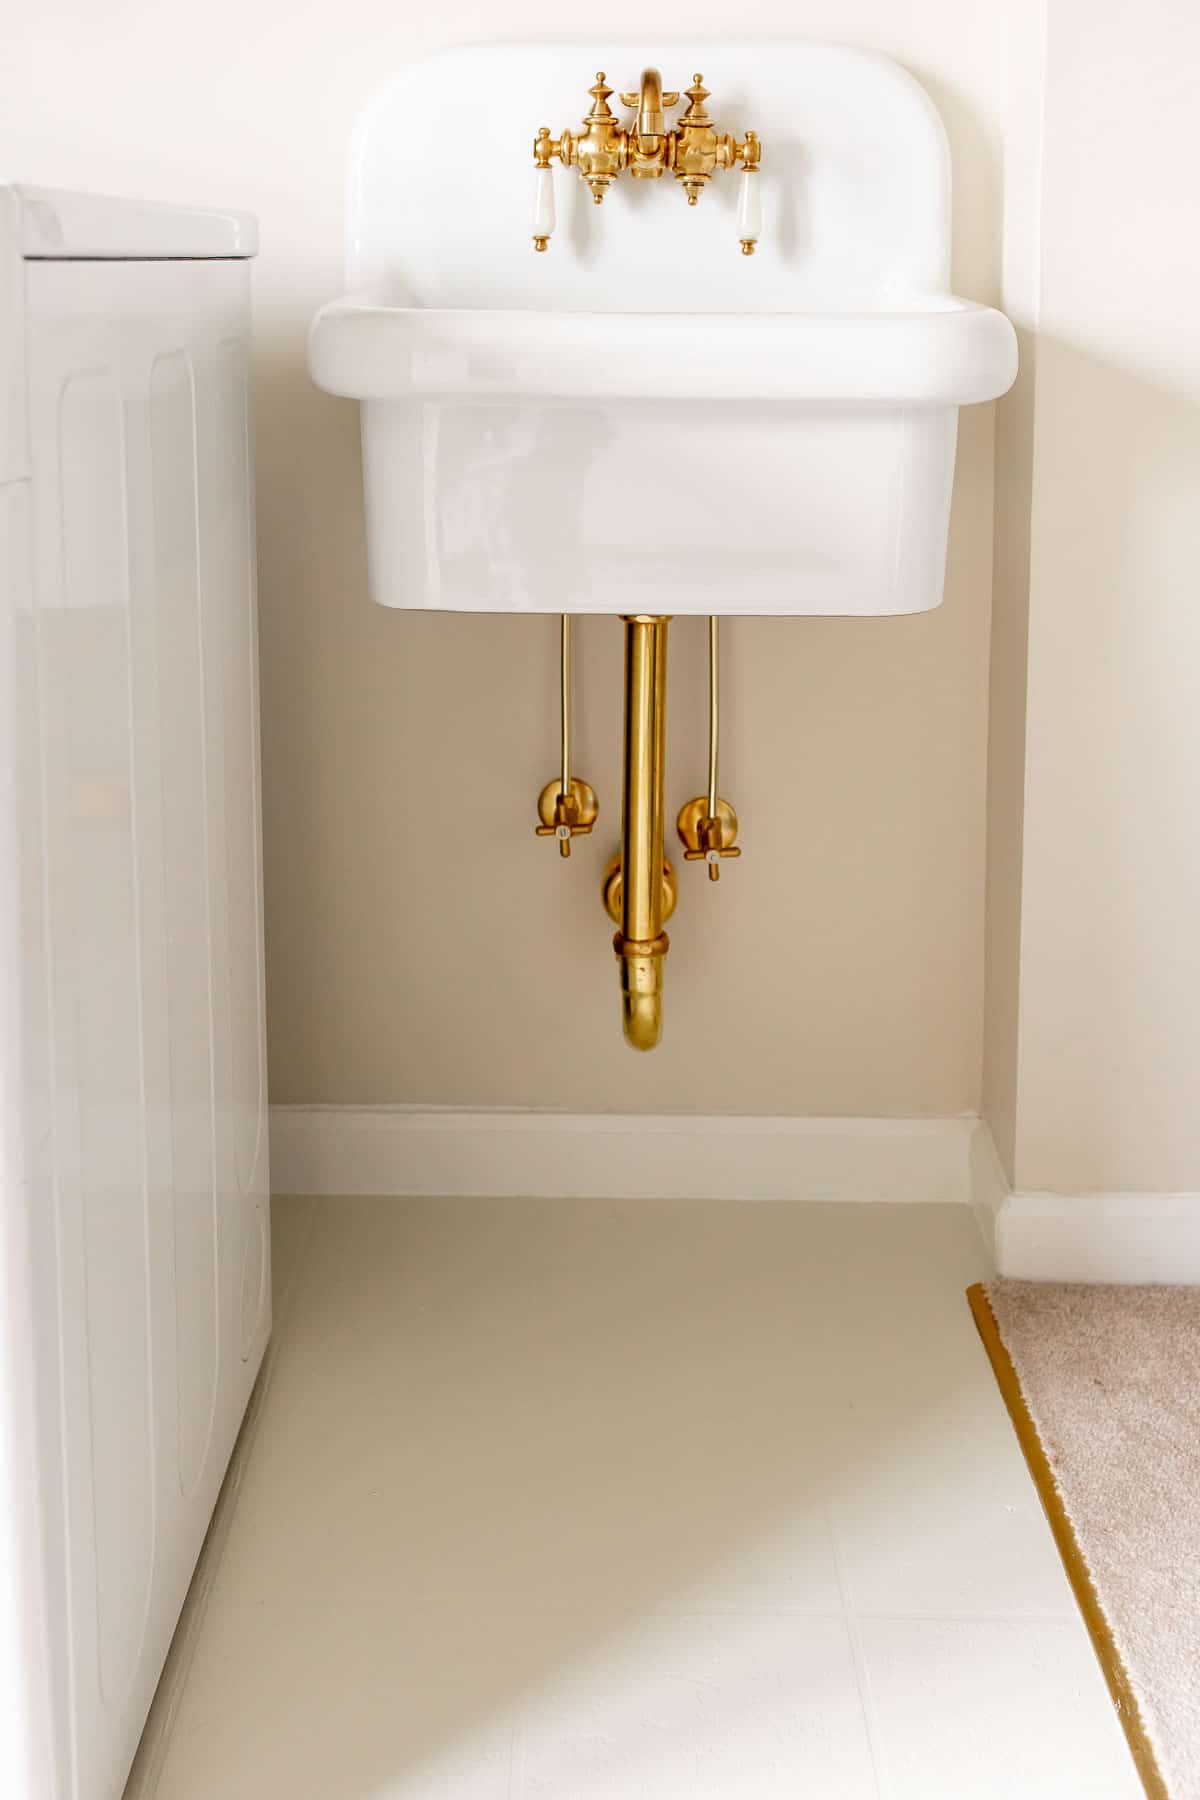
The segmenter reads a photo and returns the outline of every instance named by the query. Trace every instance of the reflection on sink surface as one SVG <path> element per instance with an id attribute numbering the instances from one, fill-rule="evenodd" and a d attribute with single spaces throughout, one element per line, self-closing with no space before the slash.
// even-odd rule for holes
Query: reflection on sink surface
<path id="1" fill-rule="evenodd" d="M 406 71 L 368 107 L 354 137 L 347 261 L 351 293 L 317 315 L 309 355 L 320 385 L 361 401 L 372 592 L 385 605 L 471 610 L 879 615 L 928 609 L 941 599 L 958 407 L 1002 394 L 1016 375 L 1015 335 L 1003 315 L 949 294 L 949 162 L 941 122 L 923 90 L 887 59 L 839 48 L 799 43 L 650 47 L 496 46 L 446 52 Z M 548 255 L 532 255 L 528 218 L 531 138 L 538 125 L 559 119 L 585 68 L 615 67 L 614 86 L 630 86 L 643 64 L 706 68 L 736 131 L 754 122 L 763 141 L 764 232 L 755 257 L 737 255 L 732 186 L 714 186 L 693 209 L 661 182 L 623 183 L 597 208 L 571 171 L 557 172 L 560 227 Z M 416 167 L 407 147 L 434 140 L 439 156 Z"/>

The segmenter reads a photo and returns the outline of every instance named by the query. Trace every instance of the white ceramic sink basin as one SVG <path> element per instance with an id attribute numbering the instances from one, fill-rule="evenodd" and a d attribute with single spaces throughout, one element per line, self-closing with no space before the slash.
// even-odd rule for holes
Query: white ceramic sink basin
<path id="1" fill-rule="evenodd" d="M 347 265 L 352 292 L 317 315 L 309 346 L 313 376 L 325 389 L 362 401 L 365 493 L 373 597 L 386 605 L 469 610 L 880 615 L 928 609 L 941 599 L 958 408 L 1004 393 L 1016 374 L 1015 334 L 1003 315 L 949 294 L 949 166 L 942 124 L 922 89 L 886 59 L 827 45 L 724 44 L 496 46 L 448 52 L 407 70 L 366 109 L 352 151 Z M 531 140 L 539 125 L 577 127 L 596 67 L 625 89 L 652 63 L 674 87 L 702 68 L 718 128 L 762 138 L 763 237 L 753 258 L 738 254 L 733 175 L 718 176 L 695 209 L 668 182 L 619 181 L 598 208 L 572 171 L 557 171 L 560 229 L 546 255 L 534 255 L 530 236 Z M 413 143 L 439 146 L 419 168 L 409 160 Z"/>

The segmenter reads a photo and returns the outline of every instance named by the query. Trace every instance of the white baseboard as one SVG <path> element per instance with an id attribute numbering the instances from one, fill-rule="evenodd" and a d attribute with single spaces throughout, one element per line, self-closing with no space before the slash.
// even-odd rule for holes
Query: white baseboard
<path id="1" fill-rule="evenodd" d="M 928 1119 L 582 1114 L 416 1107 L 278 1106 L 271 1109 L 271 1171 L 276 1192 L 301 1195 L 479 1195 L 613 1199 L 636 1198 L 972 1203 L 999 1275 L 1034 1280 L 1200 1283 L 1200 1194 L 1103 1194 L 1071 1196 L 1011 1191 L 987 1125 L 974 1116 Z"/>
<path id="2" fill-rule="evenodd" d="M 271 1108 L 270 1156 L 273 1186 L 277 1193 L 347 1195 L 513 1195 L 572 1198 L 685 1198 L 968 1203 L 971 1197 L 972 1141 L 980 1127 L 975 1117 L 924 1119 L 838 1119 L 738 1116 L 556 1114 L 527 1111 L 391 1107 L 279 1106 Z"/>
<path id="3" fill-rule="evenodd" d="M 982 1124 L 971 1143 L 973 1203 L 999 1275 L 1015 1279 L 1126 1284 L 1200 1284 L 1200 1193 L 1100 1193 L 1073 1195 L 1011 1190 L 987 1125 Z"/>
<path id="4" fill-rule="evenodd" d="M 1200 1284 L 1200 1193 L 1105 1193 L 1069 1196 L 1019 1191 L 1006 1199 L 996 1220 L 995 1257 L 999 1274 L 1018 1279 L 1133 1284 Z"/>
<path id="5" fill-rule="evenodd" d="M 970 1198 L 986 1245 L 996 1261 L 1000 1218 L 1011 1197 L 1011 1189 L 990 1129 L 985 1121 L 979 1120 L 970 1145 Z"/>

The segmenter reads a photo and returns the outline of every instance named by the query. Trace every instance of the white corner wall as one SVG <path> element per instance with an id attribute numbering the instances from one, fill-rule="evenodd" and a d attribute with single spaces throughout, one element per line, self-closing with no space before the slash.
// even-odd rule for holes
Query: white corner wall
<path id="1" fill-rule="evenodd" d="M 1000 303 L 1017 329 L 1020 363 L 1017 383 L 996 407 L 994 529 L 988 723 L 986 916 L 985 920 L 982 1103 L 1005 1169 L 1011 1173 L 1015 1148 L 1021 923 L 1030 541 L 1039 311 L 1046 0 L 1029 0 L 1024 29 L 1010 40 L 1007 64 L 1007 111 L 1014 128 L 1006 157 Z"/>
<path id="2" fill-rule="evenodd" d="M 1042 307 L 1034 465 L 1020 1039 L 1016 1179 L 1023 1188 L 1200 1190 L 1200 328 L 1200 238 L 1196 210 L 1200 115 L 1196 97 L 1200 12 L 1186 0 L 1149 0 L 1133 14 L 1117 0 L 1054 0 L 1048 36 Z"/>
<path id="3" fill-rule="evenodd" d="M 1200 1191 L 1200 343 L 1195 296 L 1200 280 L 1195 191 L 1200 145 L 1194 74 L 1200 57 L 1200 13 L 1184 0 L 1150 0 L 1133 14 L 1118 0 L 1048 0 L 1035 381 L 1007 442 L 1002 424 L 996 631 L 993 654 L 992 789 L 986 1109 L 1016 1189 L 1075 1195 L 1175 1194 L 1177 1216 Z M 1032 505 L 1027 523 L 1019 499 L 1027 471 Z"/>

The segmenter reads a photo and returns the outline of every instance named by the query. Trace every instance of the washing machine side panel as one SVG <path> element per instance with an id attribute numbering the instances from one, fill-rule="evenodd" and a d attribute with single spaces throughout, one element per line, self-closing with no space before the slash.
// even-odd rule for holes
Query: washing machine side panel
<path id="1" fill-rule="evenodd" d="M 120 1795 L 269 1331 L 254 562 L 246 394 L 249 270 L 245 261 L 43 261 L 26 262 L 33 615 L 45 821 L 39 874 L 44 918 L 61 1505 L 48 1507 L 66 1574 L 59 1627 L 69 1671 L 72 1800 Z"/>

